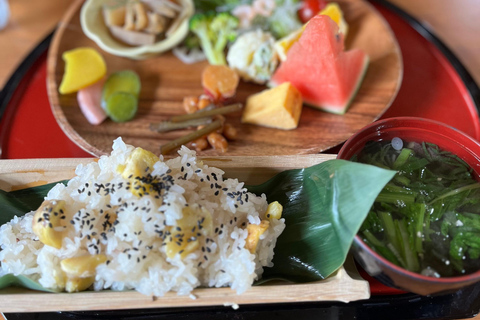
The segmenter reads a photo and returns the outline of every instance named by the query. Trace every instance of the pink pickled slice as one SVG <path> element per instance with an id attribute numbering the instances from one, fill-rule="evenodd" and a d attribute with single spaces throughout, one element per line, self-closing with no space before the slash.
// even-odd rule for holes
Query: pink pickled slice
<path id="1" fill-rule="evenodd" d="M 82 89 L 77 92 L 77 100 L 81 110 L 84 115 L 91 125 L 97 125 L 103 122 L 107 117 L 106 113 L 101 106 L 101 101 L 103 85 L 105 81 L 105 77 L 99 81 L 87 87 Z"/>

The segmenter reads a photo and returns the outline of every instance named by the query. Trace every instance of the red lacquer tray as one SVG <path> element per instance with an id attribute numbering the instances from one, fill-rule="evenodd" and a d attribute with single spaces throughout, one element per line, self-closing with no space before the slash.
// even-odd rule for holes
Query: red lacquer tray
<path id="1" fill-rule="evenodd" d="M 382 118 L 398 116 L 415 116 L 428 118 L 443 122 L 464 132 L 480 141 L 480 124 L 477 107 L 480 91 L 468 73 L 447 48 L 433 35 L 406 14 L 382 1 L 378 1 L 373 4 L 387 20 L 396 36 L 402 51 L 404 70 L 403 82 L 396 99 Z M 0 113 L 4 111 L 0 124 L 1 158 L 7 159 L 93 157 L 81 149 L 66 136 L 57 124 L 51 112 L 46 89 L 46 48 L 48 47 L 49 37 L 42 44 L 42 49 L 37 48 L 35 54 L 30 57 L 29 65 L 23 65 L 19 68 L 21 75 L 15 74 L 0 95 Z M 414 295 L 405 297 L 408 301 L 399 300 L 397 308 L 402 309 L 402 303 L 409 302 L 409 308 L 421 307 L 428 303 L 430 310 L 439 310 L 434 316 L 454 318 L 459 315 L 463 317 L 475 314 L 479 309 L 472 310 L 472 305 L 463 307 L 453 313 L 450 309 L 441 311 L 445 303 L 451 304 L 449 298 L 429 300 Z M 396 303 L 380 300 L 385 296 L 404 296 L 403 292 L 384 286 L 362 273 L 371 285 L 372 305 L 376 304 L 376 310 L 381 310 L 379 303 L 388 304 L 389 309 Z M 479 289 L 469 289 L 468 294 L 478 294 Z M 356 312 L 357 319 L 361 319 L 363 313 Z M 431 319 L 428 317 L 414 316 L 416 319 Z M 338 147 L 327 151 L 334 154 Z M 367 311 L 368 303 L 361 306 Z M 406 314 L 403 319 L 412 317 Z"/>

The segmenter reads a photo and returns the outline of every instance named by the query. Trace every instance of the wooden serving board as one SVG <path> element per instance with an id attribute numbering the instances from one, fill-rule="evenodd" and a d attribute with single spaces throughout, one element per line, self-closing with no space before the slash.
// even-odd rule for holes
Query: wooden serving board
<path id="1" fill-rule="evenodd" d="M 192 293 L 195 298 L 169 293 L 162 297 L 146 296 L 134 291 L 116 292 L 112 291 L 94 292 L 87 291 L 73 294 L 63 293 L 47 293 L 12 287 L 0 291 L 0 311 L 5 312 L 38 312 L 57 311 L 123 309 L 207 306 L 216 305 L 225 306 L 270 303 L 280 303 L 314 301 L 337 301 L 346 302 L 370 298 L 369 283 L 358 276 L 353 265 L 345 265 L 334 276 L 322 281 L 300 284 L 277 282 L 253 287 L 246 292 L 240 295 L 229 288 L 196 288 Z M 277 173 L 289 169 L 307 167 L 334 158 L 334 155 L 308 155 L 304 156 L 276 157 L 272 156 L 247 157 L 229 157 L 201 158 L 206 164 L 222 168 L 226 172 L 226 176 L 234 177 L 249 184 L 257 184 L 265 181 Z M 7 191 L 72 178 L 76 166 L 81 163 L 85 164 L 95 159 L 50 159 L 0 160 L 0 188 Z"/>
<path id="2" fill-rule="evenodd" d="M 203 94 L 200 79 L 201 72 L 207 63 L 184 64 L 170 52 L 145 60 L 140 61 L 114 56 L 103 51 L 91 40 L 86 37 L 81 28 L 79 16 L 83 0 L 76 0 L 59 25 L 50 47 L 47 64 L 47 81 L 49 98 L 54 116 L 62 129 L 77 145 L 93 155 L 98 156 L 109 153 L 114 139 L 121 136 L 126 143 L 139 146 L 158 154 L 160 145 L 186 134 L 190 130 L 181 130 L 160 134 L 149 130 L 149 123 L 165 120 L 171 116 L 184 113 L 182 101 L 185 96 Z M 240 112 L 227 116 L 227 120 L 239 130 L 239 138 L 229 144 L 228 155 L 236 156 L 312 154 L 326 150 L 343 142 L 359 129 L 379 118 L 388 108 L 397 94 L 401 83 L 403 72 L 401 53 L 395 37 L 388 24 L 372 5 L 362 0 L 338 0 L 349 26 L 349 32 L 346 41 L 346 48 L 360 48 L 370 56 L 370 64 L 363 82 L 353 103 L 345 115 L 334 115 L 304 106 L 298 128 L 289 131 L 267 128 L 240 123 Z M 98 49 L 106 60 L 108 73 L 125 69 L 135 70 L 140 76 L 142 84 L 138 113 L 132 121 L 124 123 L 115 123 L 109 120 L 97 126 L 90 125 L 79 109 L 75 94 L 61 95 L 57 92 L 64 72 L 64 62 L 61 57 L 63 52 L 82 46 L 89 46 Z M 247 97 L 266 88 L 265 86 L 241 82 L 232 102 L 245 102 Z M 208 149 L 198 155 L 221 155 L 219 151 Z"/>

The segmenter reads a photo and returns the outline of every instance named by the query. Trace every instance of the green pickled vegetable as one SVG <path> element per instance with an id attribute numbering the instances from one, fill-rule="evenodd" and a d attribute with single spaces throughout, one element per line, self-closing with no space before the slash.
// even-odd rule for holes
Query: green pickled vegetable
<path id="1" fill-rule="evenodd" d="M 105 108 L 107 101 L 112 94 L 116 92 L 124 92 L 129 93 L 133 95 L 138 98 L 141 88 L 141 84 L 140 79 L 137 73 L 133 71 L 129 70 L 121 70 L 123 71 L 118 71 L 111 74 L 106 81 L 103 87 L 102 94 L 102 107 Z"/>
<path id="2" fill-rule="evenodd" d="M 135 116 L 138 104 L 138 98 L 141 88 L 141 83 L 138 74 L 130 70 L 121 70 L 123 71 L 118 71 L 111 74 L 106 81 L 103 87 L 101 100 L 101 104 L 107 115 L 115 122 L 122 122 L 130 120 Z"/>
<path id="3" fill-rule="evenodd" d="M 135 115 L 137 111 L 138 107 L 138 99 L 132 94 L 124 92 L 115 92 L 111 94 L 106 102 L 105 111 L 112 120 L 116 122 L 124 122 L 132 119 Z"/>

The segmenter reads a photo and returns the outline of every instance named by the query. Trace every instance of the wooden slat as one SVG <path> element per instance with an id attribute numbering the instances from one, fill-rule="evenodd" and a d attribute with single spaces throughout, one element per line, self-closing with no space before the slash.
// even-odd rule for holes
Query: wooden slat
<path id="1" fill-rule="evenodd" d="M 337 275 L 320 282 L 301 284 L 282 284 L 258 286 L 253 287 L 244 293 L 239 295 L 229 288 L 206 288 L 196 289 L 192 291 L 193 296 L 179 296 L 174 293 L 168 293 L 162 297 L 146 296 L 134 291 L 118 292 L 109 291 L 97 292 L 81 292 L 72 294 L 64 293 L 44 293 L 16 288 L 0 290 L 0 309 L 4 312 L 30 312 L 98 310 L 131 309 L 160 308 L 204 306 L 228 306 L 270 303 L 286 303 L 312 301 L 335 301 L 346 302 L 369 298 L 370 294 L 368 282 L 363 280 L 353 280 L 343 268 L 338 271 Z"/>

